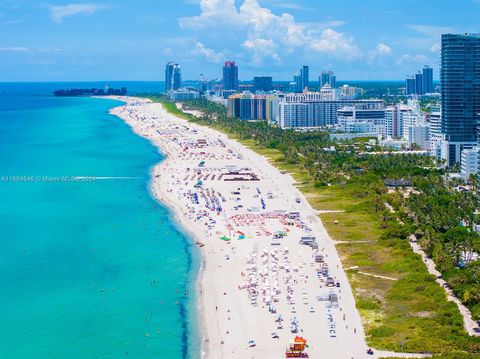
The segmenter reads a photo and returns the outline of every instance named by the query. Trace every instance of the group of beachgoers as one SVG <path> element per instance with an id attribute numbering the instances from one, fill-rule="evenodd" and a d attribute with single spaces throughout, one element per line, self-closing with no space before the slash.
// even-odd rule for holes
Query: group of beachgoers
<path id="1" fill-rule="evenodd" d="M 362 358 L 366 348 L 361 323 L 349 285 L 334 246 L 314 211 L 298 192 L 291 177 L 278 171 L 265 159 L 216 131 L 193 124 L 168 113 L 162 106 L 143 99 L 127 99 L 127 104 L 112 111 L 132 126 L 133 130 L 159 147 L 167 159 L 153 168 L 152 192 L 160 200 L 172 208 L 180 224 L 190 232 L 201 249 L 204 259 L 198 290 L 202 337 L 203 356 L 214 359 L 237 358 L 280 358 L 290 354 L 284 350 L 296 335 L 309 339 L 307 351 L 311 357 Z"/>

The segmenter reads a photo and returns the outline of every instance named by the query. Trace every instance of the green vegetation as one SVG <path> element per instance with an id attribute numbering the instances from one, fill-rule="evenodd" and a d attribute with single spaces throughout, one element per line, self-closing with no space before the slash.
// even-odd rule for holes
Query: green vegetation
<path id="1" fill-rule="evenodd" d="M 452 191 L 445 186 L 442 171 L 438 170 L 433 160 L 427 156 L 390 154 L 373 155 L 368 152 L 380 149 L 366 141 L 332 143 L 326 133 L 318 131 L 304 133 L 280 129 L 263 122 L 250 122 L 229 118 L 223 106 L 201 99 L 184 103 L 185 107 L 202 111 L 204 117 L 197 119 L 187 116 L 189 120 L 218 129 L 269 158 L 281 170 L 292 174 L 298 185 L 314 208 L 321 210 L 336 210 L 341 212 L 319 214 L 331 237 L 339 242 L 337 247 L 356 297 L 357 306 L 363 317 L 369 344 L 379 349 L 402 351 L 439 353 L 438 358 L 470 358 L 472 353 L 480 353 L 480 338 L 469 337 L 463 329 L 463 321 L 455 304 L 447 301 L 445 293 L 428 272 L 420 257 L 411 250 L 407 237 L 414 233 L 427 254 L 435 260 L 445 279 L 459 297 L 472 311 L 476 318 L 480 318 L 480 262 L 468 257 L 470 253 L 480 252 L 480 242 L 477 234 L 469 229 L 476 219 L 473 214 L 478 206 L 477 198 L 469 193 Z M 387 189 L 387 181 L 395 181 L 396 189 Z M 179 113 L 175 106 L 166 103 L 167 109 Z"/>
<path id="2" fill-rule="evenodd" d="M 348 184 L 341 186 L 337 185 L 317 190 L 322 197 L 335 198 L 338 193 L 339 202 L 332 202 L 336 208 L 345 208 L 345 213 L 331 213 L 320 216 L 332 238 L 343 242 L 337 246 L 356 298 L 357 306 L 363 318 L 369 344 L 379 349 L 420 352 L 440 352 L 449 350 L 459 336 L 469 340 L 463 331 L 463 322 L 455 305 L 447 301 L 443 290 L 428 273 L 419 256 L 413 253 L 406 239 L 396 239 L 386 236 L 390 230 L 381 226 L 383 221 L 377 216 L 368 212 L 355 197 L 355 184 Z M 460 341 L 457 348 L 465 349 L 465 343 Z M 350 193 L 350 202 L 346 201 L 346 193 Z M 374 277 L 370 275 L 382 276 L 386 278 Z"/>

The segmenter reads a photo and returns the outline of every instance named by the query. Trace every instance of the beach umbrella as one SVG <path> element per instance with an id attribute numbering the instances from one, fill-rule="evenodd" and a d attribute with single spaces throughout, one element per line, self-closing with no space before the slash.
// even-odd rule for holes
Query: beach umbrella
<path id="1" fill-rule="evenodd" d="M 223 236 L 219 238 L 222 240 L 225 241 L 230 241 L 231 239 L 229 237 Z"/>

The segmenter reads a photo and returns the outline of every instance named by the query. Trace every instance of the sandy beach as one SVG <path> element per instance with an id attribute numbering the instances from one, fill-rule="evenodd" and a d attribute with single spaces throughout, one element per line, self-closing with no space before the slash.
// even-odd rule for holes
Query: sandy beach
<path id="1" fill-rule="evenodd" d="M 356 307 L 350 286 L 333 243 L 314 210 L 296 188 L 290 175 L 281 173 L 263 157 L 214 130 L 191 123 L 170 114 L 159 104 L 136 98 L 120 98 L 127 103 L 110 111 L 126 121 L 137 134 L 149 139 L 167 158 L 152 169 L 152 192 L 158 199 L 172 208 L 180 224 L 193 236 L 203 255 L 202 272 L 198 288 L 198 305 L 202 339 L 202 358 L 284 358 L 289 344 L 297 335 L 307 340 L 308 347 L 304 351 L 312 358 L 366 358 L 387 356 L 391 353 L 375 351 L 373 355 L 368 355 L 361 319 Z"/>

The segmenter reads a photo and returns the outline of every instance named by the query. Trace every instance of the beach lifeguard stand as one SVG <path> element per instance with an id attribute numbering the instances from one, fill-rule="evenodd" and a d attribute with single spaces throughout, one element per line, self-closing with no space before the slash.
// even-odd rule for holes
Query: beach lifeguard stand
<path id="1" fill-rule="evenodd" d="M 288 348 L 286 349 L 285 356 L 287 358 L 309 358 L 308 354 L 304 352 L 307 347 L 307 340 L 302 337 L 296 336 L 290 343 Z"/>

